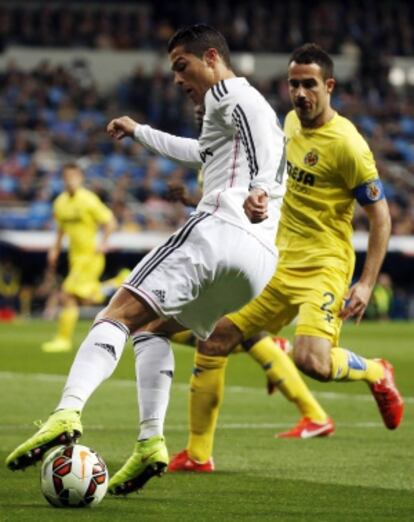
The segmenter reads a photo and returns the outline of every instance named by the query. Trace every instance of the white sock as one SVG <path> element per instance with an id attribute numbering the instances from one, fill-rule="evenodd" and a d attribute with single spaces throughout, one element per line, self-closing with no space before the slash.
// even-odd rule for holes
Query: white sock
<path id="1" fill-rule="evenodd" d="M 174 371 L 174 357 L 170 342 L 166 337 L 147 332 L 142 332 L 133 336 L 137 382 L 138 400 L 140 416 L 140 431 L 138 440 L 147 439 L 156 435 L 162 435 L 164 422 L 169 401 L 170 390 Z"/>
<path id="2" fill-rule="evenodd" d="M 108 319 L 99 319 L 92 327 L 79 349 L 73 363 L 57 409 L 73 408 L 81 411 L 91 395 L 99 386 L 105 380 L 113 373 L 122 355 L 124 347 L 129 336 L 129 329 L 119 321 Z"/>

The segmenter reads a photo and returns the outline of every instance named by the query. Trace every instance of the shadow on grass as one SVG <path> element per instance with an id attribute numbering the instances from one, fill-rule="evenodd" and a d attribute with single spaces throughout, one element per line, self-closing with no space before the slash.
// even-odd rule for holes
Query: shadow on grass
<path id="1" fill-rule="evenodd" d="M 266 478 L 240 473 L 223 472 L 212 475 L 196 475 L 172 474 L 159 481 L 154 480 L 141 494 L 120 498 L 108 496 L 98 508 L 79 510 L 59 510 L 29 501 L 20 503 L 15 500 L 2 504 L 6 518 L 0 518 L 3 521 L 35 522 L 63 521 L 75 520 L 123 522 L 167 521 L 171 522 L 200 521 L 266 521 L 324 522 L 337 521 L 346 522 L 365 521 L 412 521 L 414 517 L 414 497 L 410 491 L 395 490 L 300 481 Z"/>

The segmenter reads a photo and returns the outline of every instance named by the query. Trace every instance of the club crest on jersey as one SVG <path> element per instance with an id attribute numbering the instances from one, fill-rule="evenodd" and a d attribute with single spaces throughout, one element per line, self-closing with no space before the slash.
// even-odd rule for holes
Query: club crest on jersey
<path id="1" fill-rule="evenodd" d="M 317 152 L 313 149 L 312 149 L 305 155 L 304 160 L 305 165 L 312 167 L 316 165 L 318 163 L 319 157 Z"/>
<path id="2" fill-rule="evenodd" d="M 381 189 L 378 185 L 377 181 L 372 181 L 372 182 L 366 184 L 366 194 L 367 198 L 371 201 L 376 201 L 380 198 L 382 193 Z"/>

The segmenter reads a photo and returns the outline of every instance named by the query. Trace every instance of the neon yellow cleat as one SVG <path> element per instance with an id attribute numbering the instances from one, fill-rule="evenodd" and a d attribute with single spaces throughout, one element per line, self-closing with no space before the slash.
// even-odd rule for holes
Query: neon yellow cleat
<path id="1" fill-rule="evenodd" d="M 82 427 L 80 419 L 80 412 L 72 409 L 65 409 L 53 413 L 34 435 L 25 442 L 18 446 L 6 459 L 6 466 L 13 470 L 22 470 L 42 459 L 43 455 L 52 447 L 64 444 L 68 444 L 77 440 L 82 434 Z"/>
<path id="2" fill-rule="evenodd" d="M 72 350 L 72 344 L 69 340 L 59 337 L 53 338 L 53 340 L 43 343 L 41 347 L 42 351 L 48 353 L 61 353 L 68 352 Z"/>
<path id="3" fill-rule="evenodd" d="M 164 437 L 160 436 L 155 436 L 143 441 L 138 441 L 135 445 L 133 453 L 124 465 L 110 480 L 108 490 L 112 495 L 124 495 L 140 489 L 145 485 L 148 480 L 155 476 L 161 476 L 166 470 L 169 460 L 168 453 Z"/>

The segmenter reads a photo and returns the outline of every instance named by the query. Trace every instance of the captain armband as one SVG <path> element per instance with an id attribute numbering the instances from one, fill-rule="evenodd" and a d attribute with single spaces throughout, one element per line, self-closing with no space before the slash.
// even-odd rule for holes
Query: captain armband
<path id="1" fill-rule="evenodd" d="M 353 189 L 353 194 L 355 198 L 361 206 L 372 204 L 380 200 L 385 198 L 384 188 L 382 183 L 380 179 L 375 179 L 375 180 L 362 184 Z"/>

